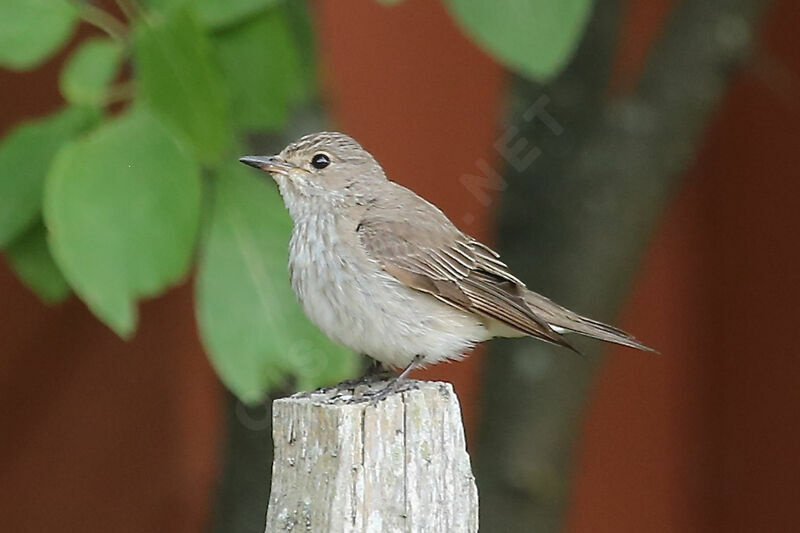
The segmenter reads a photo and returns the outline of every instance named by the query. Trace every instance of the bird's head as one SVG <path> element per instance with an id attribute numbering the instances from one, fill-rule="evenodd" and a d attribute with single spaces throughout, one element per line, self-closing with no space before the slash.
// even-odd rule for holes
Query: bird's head
<path id="1" fill-rule="evenodd" d="M 386 177 L 382 169 L 373 156 L 349 136 L 336 132 L 319 132 L 302 137 L 285 147 L 279 154 L 272 156 L 244 156 L 238 161 L 271 174 L 277 183 L 287 206 L 292 211 L 292 203 L 316 200 L 330 204 L 355 200 L 369 189 L 369 184 L 378 181 L 385 181 Z"/>

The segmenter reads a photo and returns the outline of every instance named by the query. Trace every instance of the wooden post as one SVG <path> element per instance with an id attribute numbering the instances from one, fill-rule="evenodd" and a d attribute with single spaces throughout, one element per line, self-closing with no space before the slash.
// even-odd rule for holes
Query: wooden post
<path id="1" fill-rule="evenodd" d="M 412 381 L 412 388 L 393 394 L 376 404 L 360 398 L 364 392 L 382 387 L 385 382 L 370 385 L 360 384 L 354 389 L 346 385 L 276 400 L 273 405 L 273 433 L 275 449 L 271 490 L 266 521 L 266 533 L 290 531 L 301 532 L 342 533 L 426 532 L 473 533 L 478 531 L 478 495 L 466 449 L 459 404 L 451 385 L 447 383 Z"/>

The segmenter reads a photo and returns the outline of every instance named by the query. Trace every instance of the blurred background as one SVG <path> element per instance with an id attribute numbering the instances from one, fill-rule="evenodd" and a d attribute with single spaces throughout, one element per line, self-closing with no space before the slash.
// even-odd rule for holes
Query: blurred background
<path id="1" fill-rule="evenodd" d="M 616 323 L 661 352 L 660 356 L 580 342 L 585 359 L 529 340 L 492 342 L 463 362 L 417 372 L 417 378 L 452 380 L 459 395 L 481 498 L 481 531 L 557 532 L 794 531 L 800 514 L 795 491 L 800 485 L 800 371 L 794 339 L 800 296 L 800 149 L 800 4 L 791 0 L 503 1 L 487 11 L 466 0 L 313 0 L 237 0 L 228 6 L 203 0 L 75 2 L 0 0 L 0 242 L 5 250 L 0 268 L 0 522 L 6 531 L 262 531 L 270 485 L 269 398 L 358 375 L 360 360 L 326 343 L 294 310 L 284 267 L 288 222 L 271 186 L 225 166 L 243 152 L 274 153 L 295 136 L 328 127 L 347 132 L 375 155 L 391 177 L 440 206 L 461 229 L 496 246 L 528 286 L 588 316 Z M 255 245 L 264 286 L 242 274 L 236 237 Z M 28 122 L 67 107 L 73 110 L 70 129 Z M 265 286 L 274 301 L 252 303 Z M 139 189 L 112 188 L 139 178 Z M 136 176 L 139 166 L 156 178 Z"/>

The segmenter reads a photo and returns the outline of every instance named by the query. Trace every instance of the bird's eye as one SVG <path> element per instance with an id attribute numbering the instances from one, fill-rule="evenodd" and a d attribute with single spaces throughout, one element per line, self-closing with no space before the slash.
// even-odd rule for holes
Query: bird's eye
<path id="1" fill-rule="evenodd" d="M 331 163 L 329 156 L 323 153 L 319 153 L 312 156 L 311 163 L 313 167 L 320 170 L 325 168 Z"/>

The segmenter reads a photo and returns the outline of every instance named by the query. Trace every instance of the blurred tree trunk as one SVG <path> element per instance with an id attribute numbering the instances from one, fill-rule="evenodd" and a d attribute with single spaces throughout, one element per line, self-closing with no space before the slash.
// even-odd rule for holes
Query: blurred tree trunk
<path id="1" fill-rule="evenodd" d="M 213 531 L 219 533 L 263 533 L 270 487 L 272 454 L 271 423 L 271 397 L 260 407 L 246 407 L 231 392 L 226 392 L 226 441 L 223 456 L 222 474 L 216 491 L 217 497 L 213 518 Z"/>
<path id="2" fill-rule="evenodd" d="M 676 8 L 649 58 L 637 90 L 615 101 L 607 99 L 607 80 L 615 49 L 620 14 L 616 0 L 597 0 L 593 17 L 571 66 L 546 86 L 519 79 L 514 88 L 511 125 L 498 144 L 506 163 L 505 176 L 508 194 L 503 196 L 499 222 L 499 245 L 506 259 L 530 287 L 583 314 L 613 323 L 653 228 L 697 150 L 705 126 L 719 104 L 731 77 L 752 53 L 754 27 L 769 2 L 765 0 L 684 0 Z M 568 495 L 571 456 L 590 381 L 600 361 L 600 342 L 579 343 L 586 359 L 538 342 L 494 341 L 489 358 L 476 468 L 481 499 L 481 530 L 485 532 L 559 532 Z M 631 353 L 632 358 L 652 355 Z"/>

